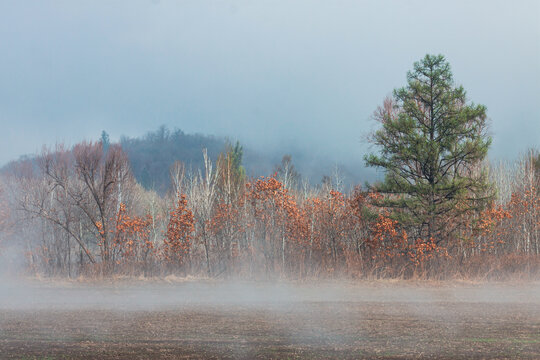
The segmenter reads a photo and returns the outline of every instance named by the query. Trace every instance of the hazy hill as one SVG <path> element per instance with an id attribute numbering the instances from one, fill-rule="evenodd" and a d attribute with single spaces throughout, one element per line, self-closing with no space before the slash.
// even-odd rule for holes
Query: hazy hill
<path id="1" fill-rule="evenodd" d="M 198 134 L 186 134 L 178 128 L 172 131 L 163 126 L 155 131 L 151 131 L 140 137 L 130 138 L 121 136 L 120 143 L 123 149 L 129 157 L 133 173 L 138 181 L 146 188 L 153 189 L 159 192 L 165 192 L 169 185 L 169 167 L 177 160 L 183 161 L 187 169 L 197 170 L 203 167 L 202 149 L 206 148 L 210 157 L 215 160 L 220 152 L 224 150 L 226 143 L 226 139 Z"/>
<path id="2" fill-rule="evenodd" d="M 155 131 L 150 131 L 139 137 L 120 137 L 120 143 L 129 158 L 134 176 L 146 189 L 153 189 L 161 193 L 166 192 L 169 187 L 169 169 L 176 159 L 183 162 L 188 170 L 197 171 L 203 167 L 202 149 L 206 148 L 211 159 L 215 162 L 219 154 L 225 150 L 227 142 L 237 142 L 223 137 L 199 134 L 187 134 L 179 129 L 171 130 L 163 125 Z M 255 149 L 243 146 L 243 164 L 249 177 L 268 176 L 273 173 L 284 155 L 288 154 L 292 156 L 292 162 L 301 177 L 313 184 L 320 183 L 324 176 L 332 176 L 337 166 L 346 187 L 367 180 L 361 167 L 346 166 L 335 161 L 312 154 L 308 149 L 288 148 L 262 152 Z M 9 173 L 30 173 L 37 169 L 37 155 L 30 156 L 26 155 L 3 166 L 0 172 Z"/>
<path id="3" fill-rule="evenodd" d="M 139 182 L 147 188 L 152 188 L 160 192 L 166 191 L 169 185 L 169 169 L 176 159 L 185 163 L 187 169 L 195 171 L 203 167 L 202 149 L 206 148 L 211 159 L 215 162 L 220 152 L 225 150 L 228 141 L 232 143 L 237 142 L 223 137 L 198 134 L 186 134 L 181 129 L 170 130 L 162 125 L 158 130 L 149 132 L 142 136 L 133 138 L 122 137 L 120 143 L 130 159 L 133 172 Z M 263 152 L 243 145 L 243 165 L 248 176 L 254 177 L 271 175 L 285 154 L 291 155 L 293 164 L 302 177 L 314 184 L 320 183 L 324 176 L 332 176 L 337 166 L 342 176 L 345 186 L 355 184 L 367 180 L 363 175 L 363 168 L 356 169 L 312 154 L 307 149 L 289 148 Z"/>

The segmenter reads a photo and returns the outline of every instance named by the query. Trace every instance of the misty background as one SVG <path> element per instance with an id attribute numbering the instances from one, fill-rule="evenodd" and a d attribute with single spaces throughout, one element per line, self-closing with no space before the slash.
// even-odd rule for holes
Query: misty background
<path id="1" fill-rule="evenodd" d="M 62 142 L 72 145 L 84 139 L 98 140 L 102 130 L 106 130 L 114 142 L 123 137 L 140 137 L 162 125 L 191 134 L 197 133 L 237 139 L 248 149 L 261 153 L 276 154 L 273 159 L 287 153 L 307 165 L 343 163 L 360 181 L 373 179 L 374 170 L 364 170 L 363 156 L 370 148 L 362 139 L 376 126 L 370 117 L 374 110 L 393 89 L 406 84 L 406 72 L 427 53 L 443 53 L 452 66 L 455 80 L 467 90 L 469 99 L 487 106 L 494 141 L 490 154 L 490 159 L 511 159 L 538 143 L 540 127 L 540 2 L 536 1 L 339 1 L 193 1 L 142 0 L 109 2 L 81 1 L 4 1 L 0 3 L 0 116 L 3 132 L 0 144 L 0 166 L 25 154 L 39 153 L 43 144 Z"/>

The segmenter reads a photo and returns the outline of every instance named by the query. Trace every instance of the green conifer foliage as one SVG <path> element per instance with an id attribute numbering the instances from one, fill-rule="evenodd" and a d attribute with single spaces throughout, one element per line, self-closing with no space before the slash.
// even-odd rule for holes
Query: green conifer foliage
<path id="1" fill-rule="evenodd" d="M 450 231 L 448 220 L 480 209 L 493 197 L 493 191 L 481 166 L 492 140 L 487 134 L 486 107 L 467 102 L 465 90 L 460 86 L 455 86 L 450 66 L 443 55 L 426 55 L 421 61 L 414 63 L 414 69 L 407 74 L 407 86 L 394 90 L 393 95 L 374 113 L 381 126 L 370 139 L 380 152 L 367 155 L 365 159 L 367 165 L 384 169 L 385 181 L 374 186 L 378 191 L 387 195 L 381 205 L 395 209 L 394 216 L 404 224 L 418 227 L 419 236 L 432 237 L 439 243 Z"/>

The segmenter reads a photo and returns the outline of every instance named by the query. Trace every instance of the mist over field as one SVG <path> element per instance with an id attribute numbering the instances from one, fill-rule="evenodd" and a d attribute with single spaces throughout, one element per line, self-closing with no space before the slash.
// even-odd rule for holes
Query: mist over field
<path id="1" fill-rule="evenodd" d="M 301 150 L 314 159 L 324 158 L 353 167 L 363 167 L 362 157 L 369 147 L 361 139 L 374 125 L 370 118 L 377 105 L 396 87 L 401 86 L 412 63 L 427 53 L 445 53 L 454 68 L 457 82 L 464 85 L 471 99 L 488 107 L 494 136 L 492 159 L 512 159 L 529 147 L 537 145 L 540 111 L 536 105 L 540 92 L 540 31 L 538 27 L 538 1 L 456 1 L 451 6 L 429 1 L 398 2 L 342 1 L 337 4 L 320 1 L 238 1 L 218 2 L 141 0 L 133 2 L 99 3 L 72 3 L 59 1 L 5 2 L 1 5 L 0 50 L 4 55 L 0 61 L 0 121 L 4 126 L 5 141 L 0 142 L 0 165 L 26 154 L 39 153 L 43 144 L 62 142 L 72 145 L 85 139 L 95 139 L 105 129 L 116 142 L 122 135 L 138 137 L 162 124 L 187 132 L 231 137 L 260 152 L 275 151 L 281 155 Z"/>
<path id="2" fill-rule="evenodd" d="M 68 353 L 70 357 L 129 358 L 287 358 L 292 356 L 303 358 L 407 358 L 411 357 L 468 358 L 475 355 L 490 358 L 535 358 L 540 348 L 540 339 L 536 330 L 540 321 L 540 284 L 443 284 L 375 282 L 368 283 L 328 282 L 316 283 L 214 282 L 188 281 L 170 278 L 161 281 L 131 280 L 126 282 L 100 283 L 44 281 L 2 282 L 0 289 L 4 295 L 0 300 L 0 332 L 3 355 L 14 359 L 19 355 L 60 357 Z"/>
<path id="3" fill-rule="evenodd" d="M 336 307 L 340 303 L 403 303 L 424 310 L 427 315 L 431 312 L 444 311 L 444 304 L 448 302 L 464 303 L 505 304 L 527 304 L 538 305 L 540 301 L 540 283 L 507 284 L 459 283 L 454 284 L 381 282 L 367 282 L 359 283 L 343 281 L 299 282 L 204 281 L 186 280 L 170 277 L 158 281 L 137 279 L 102 283 L 96 282 L 85 282 L 39 281 L 35 279 L 12 281 L 3 280 L 0 288 L 3 294 L 0 304 L 1 310 L 97 310 L 142 311 L 170 310 L 192 308 L 222 308 L 233 307 L 252 308 L 264 310 L 286 310 L 289 306 L 313 303 L 326 303 Z"/>
<path id="4" fill-rule="evenodd" d="M 347 359 L 470 358 L 539 359 L 540 352 L 540 1 L 377 1 L 157 0 L 72 2 L 51 1 L 0 2 L 0 230 L 0 359 Z"/>

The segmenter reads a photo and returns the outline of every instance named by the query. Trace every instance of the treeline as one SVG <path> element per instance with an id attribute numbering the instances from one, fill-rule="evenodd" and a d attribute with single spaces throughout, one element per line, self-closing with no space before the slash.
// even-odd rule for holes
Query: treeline
<path id="1" fill-rule="evenodd" d="M 268 278 L 370 277 L 430 278 L 473 277 L 538 276 L 540 247 L 540 156 L 532 150 L 514 164 L 486 167 L 492 183 L 496 185 L 498 195 L 483 208 L 463 216 L 444 219 L 448 229 L 436 238 L 428 237 L 415 226 L 400 221 L 394 210 L 381 206 L 389 195 L 358 187 L 345 193 L 338 178 L 328 178 L 318 187 L 299 182 L 290 158 L 285 158 L 273 176 L 248 178 L 242 166 L 242 149 L 238 146 L 230 146 L 212 161 L 206 150 L 201 151 L 202 171 L 190 171 L 180 162 L 175 162 L 168 173 L 172 187 L 163 195 L 142 186 L 134 178 L 127 155 L 119 144 L 104 145 L 102 141 L 80 143 L 69 149 L 60 145 L 43 151 L 31 167 L 2 176 L 2 209 L 0 216 L 6 240 L 24 247 L 28 271 L 49 276 L 109 276 L 113 275 L 160 276 L 171 274 L 213 277 Z"/>
<path id="2" fill-rule="evenodd" d="M 122 136 L 119 142 L 130 162 L 132 172 L 137 182 L 147 189 L 155 190 L 162 195 L 166 193 L 171 185 L 168 170 L 175 161 L 181 161 L 189 171 L 197 172 L 204 169 L 201 151 L 205 148 L 210 159 L 216 160 L 218 156 L 229 143 L 233 145 L 237 142 L 227 138 L 198 134 L 187 134 L 179 129 L 170 130 L 165 126 L 161 126 L 155 131 L 150 131 L 140 137 L 130 137 Z M 304 180 L 313 183 L 320 183 L 325 176 L 330 176 L 336 167 L 343 175 L 345 184 L 350 185 L 366 177 L 363 171 L 352 171 L 349 160 L 339 163 L 311 150 L 299 149 L 292 144 L 280 152 L 276 150 L 263 152 L 250 147 L 243 146 L 243 165 L 248 176 L 256 176 L 260 174 L 269 174 L 276 170 L 276 164 L 280 163 L 284 152 L 292 156 L 300 169 Z M 107 140 L 107 135 L 104 131 L 105 140 Z"/>
<path id="3" fill-rule="evenodd" d="M 169 130 L 166 126 L 161 126 L 155 131 L 151 131 L 140 137 L 131 138 L 122 136 L 119 143 L 130 161 L 131 169 L 134 176 L 141 185 L 147 189 L 152 189 L 161 194 L 165 193 L 170 185 L 170 179 L 167 171 L 175 161 L 182 161 L 187 167 L 196 171 L 204 167 L 201 152 L 204 147 L 211 159 L 216 159 L 227 143 L 226 139 L 198 134 L 185 134 L 181 129 Z"/>

